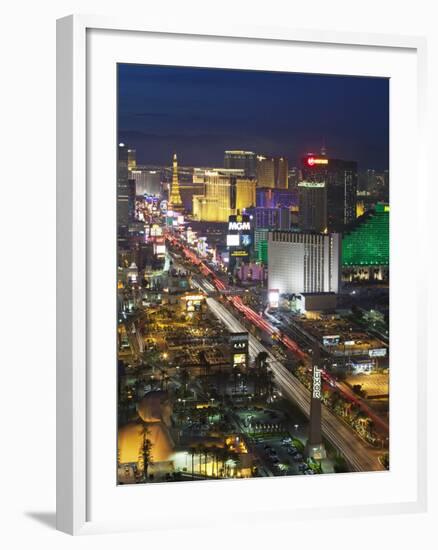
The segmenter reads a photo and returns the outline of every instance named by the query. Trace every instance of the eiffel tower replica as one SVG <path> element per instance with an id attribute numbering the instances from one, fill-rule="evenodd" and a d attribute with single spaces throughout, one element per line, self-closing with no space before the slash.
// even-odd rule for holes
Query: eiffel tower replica
<path id="1" fill-rule="evenodd" d="M 173 156 L 173 164 L 172 183 L 169 198 L 169 209 L 178 212 L 183 212 L 184 209 L 180 193 L 178 177 L 178 164 L 176 152 Z"/>

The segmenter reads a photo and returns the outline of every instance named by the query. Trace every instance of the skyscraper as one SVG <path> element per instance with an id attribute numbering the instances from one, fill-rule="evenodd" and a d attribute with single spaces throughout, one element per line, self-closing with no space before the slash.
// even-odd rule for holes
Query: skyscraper
<path id="1" fill-rule="evenodd" d="M 374 208 L 358 218 L 355 224 L 350 227 L 343 237 L 342 246 L 342 264 L 344 279 L 349 280 L 379 280 L 386 279 L 389 274 L 390 249 L 389 244 L 389 224 L 390 208 L 388 204 L 378 203 Z"/>
<path id="2" fill-rule="evenodd" d="M 341 236 L 337 234 L 300 233 L 292 231 L 271 231 L 268 236 L 268 272 L 269 288 L 279 289 L 280 294 L 287 293 L 291 294 L 325 292 L 339 293 L 341 269 Z"/>
<path id="3" fill-rule="evenodd" d="M 324 232 L 327 228 L 327 195 L 325 182 L 302 182 L 298 184 L 299 202 L 299 225 L 302 230 L 307 231 L 314 231 L 319 233 Z"/>
<path id="4" fill-rule="evenodd" d="M 196 219 L 200 221 L 221 222 L 228 222 L 229 216 L 237 214 L 238 210 L 241 214 L 244 209 L 254 206 L 256 201 L 255 190 L 256 185 L 255 180 L 238 175 L 241 171 L 237 170 L 235 175 L 232 170 L 223 170 L 218 169 L 205 172 L 205 191 L 203 195 L 193 195 L 193 214 Z"/>
<path id="5" fill-rule="evenodd" d="M 135 180 L 136 184 L 136 195 L 143 195 L 145 194 L 155 196 L 159 196 L 161 193 L 161 174 L 159 170 L 151 170 L 138 167 L 131 170 L 131 177 Z"/>
<path id="6" fill-rule="evenodd" d="M 227 150 L 224 154 L 224 167 L 227 169 L 236 169 L 243 170 L 245 176 L 250 178 L 255 177 L 256 169 L 256 157 L 255 153 L 251 151 L 237 150 Z"/>
<path id="7" fill-rule="evenodd" d="M 255 229 L 264 228 L 289 230 L 291 223 L 291 216 L 290 209 L 286 207 L 275 207 L 271 208 L 267 207 L 255 207 L 245 210 L 248 214 L 252 215 L 254 220 L 253 224 Z"/>
<path id="8" fill-rule="evenodd" d="M 331 231 L 338 231 L 353 222 L 356 218 L 357 186 L 358 175 L 357 162 L 330 158 L 324 155 L 315 155 L 310 153 L 301 159 L 302 176 L 305 181 L 318 182 L 325 182 L 327 189 L 327 206 L 328 228 Z"/>
<path id="9" fill-rule="evenodd" d="M 172 179 L 171 190 L 169 196 L 169 208 L 175 211 L 183 211 L 183 205 L 182 201 L 179 187 L 178 172 L 178 164 L 176 152 L 173 157 L 173 164 Z"/>
<path id="10" fill-rule="evenodd" d="M 256 169 L 257 187 L 262 187 L 275 188 L 275 165 L 274 158 L 270 157 L 266 157 L 262 155 L 258 155 L 256 161 Z"/>
<path id="11" fill-rule="evenodd" d="M 274 160 L 274 167 L 275 187 L 282 189 L 288 189 L 288 159 L 284 157 L 276 157 Z"/>
<path id="12" fill-rule="evenodd" d="M 120 143 L 118 147 L 117 178 L 117 210 L 118 240 L 120 246 L 127 239 L 129 220 L 129 182 L 128 159 L 128 150 L 124 143 Z"/>
<path id="13" fill-rule="evenodd" d="M 128 170 L 132 170 L 136 168 L 136 150 L 134 149 L 128 149 L 127 152 L 127 158 L 128 166 Z"/>

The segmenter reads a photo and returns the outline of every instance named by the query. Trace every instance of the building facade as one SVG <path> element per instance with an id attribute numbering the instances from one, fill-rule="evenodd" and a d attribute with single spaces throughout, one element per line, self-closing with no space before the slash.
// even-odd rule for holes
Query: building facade
<path id="1" fill-rule="evenodd" d="M 272 188 L 276 187 L 275 182 L 275 163 L 274 158 L 258 155 L 256 161 L 256 169 L 257 187 L 263 187 Z"/>
<path id="2" fill-rule="evenodd" d="M 117 235 L 119 248 L 126 245 L 129 231 L 129 224 L 133 222 L 135 218 L 135 181 L 131 178 L 131 174 L 129 168 L 129 152 L 132 152 L 121 142 L 118 147 L 117 172 Z"/>
<path id="3" fill-rule="evenodd" d="M 275 187 L 281 189 L 288 189 L 288 159 L 284 157 L 276 157 L 274 160 Z"/>
<path id="4" fill-rule="evenodd" d="M 256 173 L 256 156 L 254 152 L 241 150 L 229 150 L 224 152 L 224 167 L 227 169 L 236 169 L 243 170 L 245 176 L 251 178 L 255 177 Z"/>
<path id="5" fill-rule="evenodd" d="M 254 208 L 247 209 L 248 214 L 253 215 L 253 224 L 255 229 L 264 228 L 289 230 L 291 223 L 291 216 L 290 209 L 286 207 L 277 207 L 273 208 L 267 207 L 256 207 Z"/>
<path id="6" fill-rule="evenodd" d="M 390 208 L 388 204 L 380 203 L 363 215 L 357 221 L 343 236 L 342 249 L 342 262 L 343 278 L 347 281 L 370 280 L 387 280 L 389 276 L 389 264 L 390 260 L 389 235 L 390 231 L 389 220 Z"/>
<path id="7" fill-rule="evenodd" d="M 307 231 L 313 231 L 321 233 L 326 231 L 327 227 L 327 192 L 325 182 L 304 182 L 298 183 L 299 207 L 299 225 L 302 230 Z"/>
<path id="8" fill-rule="evenodd" d="M 161 195 L 161 175 L 159 170 L 155 170 L 143 169 L 137 167 L 130 171 L 132 179 L 134 179 L 136 184 L 136 195 L 138 196 L 142 195 L 157 196 L 157 197 Z"/>
<path id="9" fill-rule="evenodd" d="M 279 207 L 298 208 L 298 194 L 297 189 L 278 189 L 257 187 L 256 192 L 256 207 L 265 207 L 270 208 Z"/>
<path id="10" fill-rule="evenodd" d="M 214 170 L 205 172 L 205 188 L 203 195 L 193 195 L 193 217 L 198 221 L 221 222 L 228 222 L 230 216 L 235 215 L 239 212 L 242 213 L 245 209 L 255 205 L 256 199 L 255 189 L 257 184 L 254 179 L 246 178 L 232 174 L 230 170 L 226 171 Z"/>
<path id="11" fill-rule="evenodd" d="M 337 234 L 330 234 L 300 233 L 292 231 L 273 231 L 268 233 L 268 280 L 269 288 L 279 289 L 280 294 L 298 294 L 312 292 L 339 292 L 341 271 L 341 236 Z"/>
<path id="12" fill-rule="evenodd" d="M 357 162 L 330 158 L 324 155 L 317 156 L 312 154 L 309 154 L 301 159 L 301 166 L 302 176 L 305 181 L 312 182 L 324 182 L 327 189 L 327 207 L 328 229 L 331 231 L 341 231 L 345 226 L 354 222 L 356 218 L 357 186 L 358 184 L 358 171 Z"/>

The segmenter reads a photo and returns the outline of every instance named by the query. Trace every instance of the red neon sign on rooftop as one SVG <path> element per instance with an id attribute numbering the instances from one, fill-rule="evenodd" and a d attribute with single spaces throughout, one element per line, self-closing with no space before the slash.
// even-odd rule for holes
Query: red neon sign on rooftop
<path id="1" fill-rule="evenodd" d="M 324 165 L 328 164 L 328 159 L 326 158 L 318 158 L 313 156 L 309 156 L 307 159 L 307 165 L 312 167 L 315 165 Z"/>

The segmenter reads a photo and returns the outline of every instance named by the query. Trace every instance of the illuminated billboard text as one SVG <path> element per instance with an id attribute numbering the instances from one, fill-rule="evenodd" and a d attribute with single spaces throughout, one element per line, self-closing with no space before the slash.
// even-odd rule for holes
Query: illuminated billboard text
<path id="1" fill-rule="evenodd" d="M 239 231 L 244 230 L 250 230 L 251 228 L 250 222 L 242 221 L 243 222 L 231 221 L 229 223 L 228 229 L 231 230 L 235 230 Z"/>
<path id="2" fill-rule="evenodd" d="M 315 399 L 320 399 L 321 397 L 321 391 L 322 387 L 321 382 L 321 370 L 317 367 L 319 366 L 314 365 L 313 368 L 313 375 L 312 394 L 312 398 Z"/>

